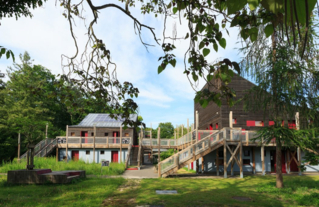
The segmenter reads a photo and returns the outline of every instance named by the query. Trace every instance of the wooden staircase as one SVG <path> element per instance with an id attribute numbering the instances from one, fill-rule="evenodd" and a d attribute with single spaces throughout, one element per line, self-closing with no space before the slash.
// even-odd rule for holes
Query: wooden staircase
<path id="1" fill-rule="evenodd" d="M 130 165 L 133 166 L 137 166 L 138 164 L 138 160 L 139 146 L 134 145 L 136 146 L 132 146 L 131 150 L 130 161 Z"/>
<path id="2" fill-rule="evenodd" d="M 227 141 L 231 141 L 238 142 L 240 139 L 238 130 L 233 130 L 225 128 L 217 132 L 212 133 L 198 141 L 192 144 L 185 149 L 160 162 L 158 166 L 159 173 L 159 177 L 166 177 L 174 173 L 179 169 L 193 162 L 215 150 L 224 145 Z"/>

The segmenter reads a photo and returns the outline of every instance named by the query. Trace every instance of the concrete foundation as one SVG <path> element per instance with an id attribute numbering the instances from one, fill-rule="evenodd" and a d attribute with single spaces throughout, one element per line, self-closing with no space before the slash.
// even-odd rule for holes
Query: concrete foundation
<path id="1" fill-rule="evenodd" d="M 8 171 L 7 176 L 7 182 L 13 184 L 40 184 L 53 183 L 57 184 L 60 183 L 62 184 L 69 183 L 74 179 L 81 178 L 85 178 L 86 176 L 85 171 L 80 170 L 60 171 L 56 171 L 52 172 L 51 169 L 36 169 L 32 170 L 18 170 Z"/>

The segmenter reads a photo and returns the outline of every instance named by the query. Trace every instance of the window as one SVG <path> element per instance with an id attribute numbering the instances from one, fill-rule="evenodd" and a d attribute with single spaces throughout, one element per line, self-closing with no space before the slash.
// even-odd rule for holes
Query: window
<path id="1" fill-rule="evenodd" d="M 104 155 L 105 151 L 100 151 L 100 154 L 103 155 Z"/>
<path id="2" fill-rule="evenodd" d="M 243 165 L 250 165 L 250 159 L 243 159 Z"/>
<path id="3" fill-rule="evenodd" d="M 235 118 L 236 119 L 232 119 L 232 123 L 235 124 L 237 124 L 237 119 Z"/>
<path id="4" fill-rule="evenodd" d="M 209 126 L 209 130 L 213 130 L 213 124 L 210 124 Z"/>
<path id="5" fill-rule="evenodd" d="M 223 151 L 219 151 L 218 153 L 219 157 L 223 157 L 224 153 L 223 155 Z"/>
<path id="6" fill-rule="evenodd" d="M 218 124 L 217 122 L 215 126 L 216 128 L 217 130 L 218 128 Z"/>
<path id="7" fill-rule="evenodd" d="M 75 132 L 71 132 L 71 136 L 75 136 Z"/>
<path id="8" fill-rule="evenodd" d="M 108 136 L 108 133 L 106 132 L 105 131 L 104 136 Z"/>
<path id="9" fill-rule="evenodd" d="M 261 127 L 264 126 L 264 122 L 262 121 L 255 121 L 255 126 Z"/>
<path id="10" fill-rule="evenodd" d="M 94 136 L 94 132 L 91 132 L 91 136 Z"/>
<path id="11" fill-rule="evenodd" d="M 125 133 L 125 137 L 129 137 L 129 133 Z"/>
<path id="12" fill-rule="evenodd" d="M 86 155 L 90 155 L 90 151 L 88 149 L 86 152 Z"/>
<path id="13" fill-rule="evenodd" d="M 244 156 L 250 156 L 250 151 L 248 150 L 244 150 Z"/>

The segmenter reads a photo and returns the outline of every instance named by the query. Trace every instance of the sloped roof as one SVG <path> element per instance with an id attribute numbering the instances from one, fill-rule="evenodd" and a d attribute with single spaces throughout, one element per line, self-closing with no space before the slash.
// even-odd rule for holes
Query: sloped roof
<path id="1" fill-rule="evenodd" d="M 90 113 L 77 125 L 73 125 L 69 127 L 94 127 L 94 125 L 97 127 L 120 127 L 122 124 L 124 120 L 125 119 L 119 118 L 117 120 L 114 118 L 112 118 L 108 115 L 110 114 L 100 113 Z M 138 114 L 131 114 L 129 119 L 133 121 L 136 121 L 138 116 L 136 115 Z"/>

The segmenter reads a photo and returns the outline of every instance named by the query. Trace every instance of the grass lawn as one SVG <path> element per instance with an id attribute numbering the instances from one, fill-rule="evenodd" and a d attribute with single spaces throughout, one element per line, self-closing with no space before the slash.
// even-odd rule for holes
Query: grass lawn
<path id="1" fill-rule="evenodd" d="M 205 179 L 176 178 L 156 179 L 145 179 L 141 181 L 137 180 L 133 180 L 127 181 L 127 189 L 120 188 L 120 190 L 115 191 L 113 195 L 103 204 L 106 206 L 126 206 L 122 204 L 135 202 L 131 206 L 153 205 L 174 206 L 265 206 L 319 206 L 319 176 L 284 176 L 285 189 L 275 189 L 275 176 L 247 176 L 243 179 L 232 178 L 224 179 L 217 179 L 213 178 Z M 155 190 L 177 190 L 179 194 L 173 195 L 156 195 Z M 245 197 L 239 200 L 235 200 L 234 197 Z M 250 198 L 250 201 L 243 201 L 244 198 Z"/>
<path id="2" fill-rule="evenodd" d="M 218 178 L 202 178 L 198 179 L 184 178 L 138 179 L 131 179 L 125 180 L 121 178 L 108 179 L 96 178 L 89 178 L 67 185 L 9 185 L 5 183 L 6 177 L 0 175 L 0 206 L 136 206 L 151 205 L 176 206 L 284 206 L 319 206 L 319 176 L 284 176 L 285 189 L 275 189 L 275 176 L 247 176 L 243 179 L 235 178 L 222 179 Z M 156 195 L 155 190 L 177 190 L 178 194 L 174 195 Z M 249 197 L 250 201 L 242 200 Z M 240 201 L 233 198 L 238 196 Z"/>
<path id="3" fill-rule="evenodd" d="M 125 170 L 125 164 L 123 163 L 110 163 L 110 167 L 103 167 L 101 172 L 101 163 L 86 163 L 82 160 L 76 161 L 69 160 L 68 163 L 64 162 L 65 161 L 56 162 L 56 161 L 55 157 L 35 157 L 34 160 L 35 169 L 51 169 L 52 171 L 73 170 L 84 170 L 86 171 L 86 175 L 118 175 L 122 174 Z M 26 169 L 26 159 L 22 159 L 20 163 L 18 163 L 16 159 L 11 163 L 3 163 L 0 167 L 0 173 L 6 173 L 10 170 Z"/>
<path id="4" fill-rule="evenodd" d="M 104 200 L 112 194 L 119 186 L 126 181 L 122 178 L 105 179 L 97 178 L 89 178 L 75 182 L 71 184 L 61 185 L 63 184 L 35 185 L 10 185 L 6 183 L 6 176 L 0 176 L 0 206 L 43 206 L 47 207 L 68 206 L 84 207 L 91 206 L 101 206 Z"/>

